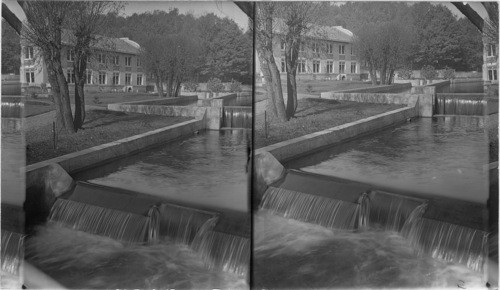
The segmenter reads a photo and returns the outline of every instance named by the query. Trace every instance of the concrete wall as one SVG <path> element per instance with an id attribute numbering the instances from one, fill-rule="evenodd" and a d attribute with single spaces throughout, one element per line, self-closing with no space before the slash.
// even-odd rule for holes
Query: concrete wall
<path id="1" fill-rule="evenodd" d="M 204 129 L 204 125 L 202 120 L 192 120 L 126 138 L 112 142 L 65 155 L 27 166 L 26 169 L 26 187 L 35 186 L 39 175 L 43 173 L 47 167 L 54 163 L 58 164 L 67 172 L 71 174 L 77 171 L 82 170 L 113 159 L 125 156 L 168 141 L 187 135 L 191 134 L 195 131 Z"/>
<path id="2" fill-rule="evenodd" d="M 231 100 L 236 99 L 238 95 L 237 93 L 232 93 L 228 94 L 222 93 L 217 97 L 208 99 L 202 99 L 198 100 L 198 106 L 209 107 L 219 107 L 227 106 Z"/>
<path id="3" fill-rule="evenodd" d="M 352 89 L 348 90 L 334 91 L 337 93 L 385 93 L 398 92 L 405 89 L 409 89 L 411 88 L 411 84 L 407 83 L 403 84 L 383 85 L 364 88 Z"/>
<path id="4" fill-rule="evenodd" d="M 193 95 L 186 96 L 182 96 L 175 98 L 160 98 L 149 100 L 144 100 L 134 101 L 122 103 L 123 104 L 134 104 L 139 105 L 137 104 L 148 105 L 173 105 L 181 103 L 187 101 L 192 101 L 194 102 L 198 100 L 198 96 L 195 94 Z"/>
<path id="5" fill-rule="evenodd" d="M 2 132 L 3 133 L 12 133 L 21 131 L 24 126 L 25 119 L 19 118 L 1 118 Z"/>
<path id="6" fill-rule="evenodd" d="M 172 116 L 193 117 L 204 122 L 205 128 L 215 130 L 220 129 L 221 118 L 222 114 L 222 108 L 212 107 L 177 106 L 167 106 L 145 105 L 137 105 L 122 103 L 117 103 L 115 104 L 108 104 L 108 110 L 115 111 L 129 112 L 155 115 Z"/>
<path id="7" fill-rule="evenodd" d="M 399 109 L 374 116 L 353 122 L 303 136 L 264 147 L 256 150 L 255 155 L 267 152 L 271 153 L 280 163 L 305 154 L 329 145 L 335 144 L 360 135 L 376 131 L 388 126 L 404 122 L 408 119 L 416 116 L 416 110 L 412 107 Z"/>

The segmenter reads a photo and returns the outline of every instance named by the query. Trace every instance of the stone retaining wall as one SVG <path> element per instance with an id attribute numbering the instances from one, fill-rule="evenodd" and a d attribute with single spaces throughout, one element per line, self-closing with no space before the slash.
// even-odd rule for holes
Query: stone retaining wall
<path id="1" fill-rule="evenodd" d="M 406 89 L 410 89 L 412 84 L 408 83 L 403 83 L 405 84 L 399 84 L 385 85 L 375 86 L 364 88 L 351 89 L 347 90 L 333 91 L 336 93 L 386 93 L 397 92 Z"/>
<path id="2" fill-rule="evenodd" d="M 255 155 L 265 152 L 269 152 L 280 162 L 295 158 L 327 146 L 347 140 L 358 136 L 364 134 L 376 131 L 388 126 L 404 122 L 409 118 L 417 116 L 415 108 L 410 107 L 395 110 L 356 121 L 299 137 L 267 146 L 256 150 Z"/>
<path id="3" fill-rule="evenodd" d="M 203 120 L 191 120 L 177 124 L 119 140 L 90 148 L 26 166 L 26 187 L 35 186 L 38 179 L 39 175 L 46 171 L 49 166 L 55 163 L 60 165 L 64 170 L 70 174 L 114 159 L 119 158 L 174 139 L 191 134 L 196 131 L 204 129 Z"/>

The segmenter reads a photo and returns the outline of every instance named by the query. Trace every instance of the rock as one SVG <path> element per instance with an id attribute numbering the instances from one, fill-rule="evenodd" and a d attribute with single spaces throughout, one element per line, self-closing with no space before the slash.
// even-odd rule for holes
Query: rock
<path id="1" fill-rule="evenodd" d="M 254 191 L 252 192 L 253 200 L 253 204 L 256 208 L 259 205 L 263 195 L 268 186 L 285 176 L 286 171 L 282 164 L 270 153 L 266 151 L 262 151 L 255 154 L 254 165 Z"/>

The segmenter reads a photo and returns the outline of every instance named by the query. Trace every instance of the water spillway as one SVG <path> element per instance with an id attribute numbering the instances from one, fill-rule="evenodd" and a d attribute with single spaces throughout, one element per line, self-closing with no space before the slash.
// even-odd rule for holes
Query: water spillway
<path id="1" fill-rule="evenodd" d="M 25 235 L 1 229 L 1 270 L 13 275 L 19 275 L 19 268 L 24 256 L 24 241 Z"/>
<path id="2" fill-rule="evenodd" d="M 262 201 L 261 208 L 280 214 L 284 217 L 316 224 L 330 228 L 352 230 L 356 228 L 356 221 L 360 206 L 356 203 L 318 196 L 316 195 L 299 192 L 281 188 L 269 187 L 264 196 Z"/>
<path id="3" fill-rule="evenodd" d="M 482 116 L 486 114 L 487 100 L 484 94 L 458 93 L 438 93 L 436 95 L 434 109 L 434 115 L 465 115 Z"/>
<path id="4" fill-rule="evenodd" d="M 222 115 L 221 126 L 223 128 L 248 128 L 246 129 L 252 128 L 252 107 L 248 106 L 224 106 L 222 111 Z"/>

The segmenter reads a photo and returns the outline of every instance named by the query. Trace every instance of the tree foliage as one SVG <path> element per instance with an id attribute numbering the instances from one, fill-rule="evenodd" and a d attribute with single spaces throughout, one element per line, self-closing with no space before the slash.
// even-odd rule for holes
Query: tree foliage
<path id="1" fill-rule="evenodd" d="M 342 26 L 352 31 L 358 36 L 367 30 L 373 30 L 373 26 L 380 26 L 384 23 L 397 23 L 412 33 L 414 40 L 410 50 L 410 66 L 414 69 L 420 69 L 426 65 L 432 65 L 439 69 L 447 66 L 459 70 L 480 70 L 482 63 L 482 43 L 481 34 L 467 18 L 458 19 L 444 6 L 440 4 L 425 2 L 408 3 L 398 2 L 348 2 L 342 5 L 331 5 L 327 3 L 321 3 L 320 15 L 316 19 L 316 23 L 323 25 Z M 498 11 L 492 18 L 492 28 L 498 21 Z M 498 40 L 498 23 L 495 36 Z"/>

